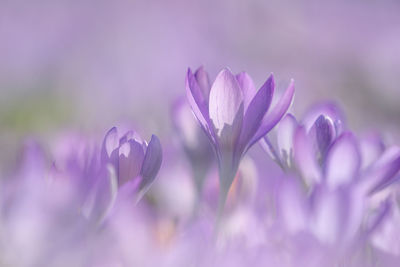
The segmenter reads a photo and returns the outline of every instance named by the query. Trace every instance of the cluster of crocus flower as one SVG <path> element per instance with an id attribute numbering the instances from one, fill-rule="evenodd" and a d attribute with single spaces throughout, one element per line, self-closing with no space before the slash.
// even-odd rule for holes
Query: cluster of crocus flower
<path id="1" fill-rule="evenodd" d="M 334 252 L 337 257 L 362 249 L 389 211 L 392 196 L 387 192 L 380 195 L 379 199 L 374 196 L 383 191 L 397 179 L 396 175 L 400 169 L 400 149 L 395 146 L 386 148 L 378 136 L 358 138 L 346 128 L 342 114 L 336 106 L 331 103 L 324 103 L 311 109 L 301 122 L 297 122 L 293 115 L 289 114 L 285 116 L 277 130 L 276 142 L 272 142 L 270 137 L 264 137 L 262 144 L 264 148 L 289 176 L 284 180 L 278 199 L 278 212 L 280 216 L 280 221 L 290 234 L 302 233 L 306 232 L 330 248 L 334 248 Z"/>
<path id="2" fill-rule="evenodd" d="M 97 260 L 90 257 L 87 245 L 94 248 L 99 235 L 118 219 L 118 210 L 127 203 L 133 203 L 132 208 L 142 198 L 153 182 L 161 166 L 162 156 L 161 144 L 154 134 L 149 143 L 143 141 L 137 133 L 129 131 L 120 138 L 115 127 L 106 134 L 102 146 L 94 145 L 91 139 L 75 134 L 69 134 L 61 137 L 51 149 L 52 156 L 46 154 L 44 149 L 33 140 L 25 143 L 17 171 L 8 179 L 2 179 L 0 204 L 1 216 L 0 224 L 5 234 L 2 239 L 1 263 L 7 266 L 67 266 L 76 261 L 81 264 Z M 21 256 L 15 251 L 25 251 Z"/>
<path id="3" fill-rule="evenodd" d="M 250 76 L 244 72 L 234 75 L 227 69 L 222 69 L 211 86 L 207 73 L 200 67 L 194 74 L 189 68 L 186 78 L 187 101 L 181 97 L 172 106 L 175 142 L 164 142 L 162 151 L 160 140 L 154 134 L 148 143 L 132 130 L 121 133 L 114 127 L 107 132 L 100 146 L 93 139 L 74 134 L 64 135 L 51 146 L 49 155 L 36 143 L 31 141 L 27 143 L 16 171 L 1 181 L 0 210 L 0 262 L 5 265 L 18 266 L 297 266 L 397 266 L 400 258 L 399 226 L 400 220 L 399 189 L 396 182 L 400 179 L 400 147 L 393 145 L 388 146 L 378 134 L 372 133 L 358 136 L 348 128 L 344 114 L 336 104 L 330 102 L 312 106 L 301 120 L 287 112 L 293 100 L 294 89 L 293 81 L 278 99 L 274 99 L 274 79 L 272 74 L 257 91 Z M 262 150 L 249 149 L 256 143 L 261 145 Z M 23 257 L 19 257 L 19 251 L 25 251 Z"/>

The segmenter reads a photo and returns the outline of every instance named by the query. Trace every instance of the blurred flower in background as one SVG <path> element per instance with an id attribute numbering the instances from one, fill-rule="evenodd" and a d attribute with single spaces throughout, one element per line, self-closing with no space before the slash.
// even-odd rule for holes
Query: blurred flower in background
<path id="1" fill-rule="evenodd" d="M 400 67 L 399 3 L 395 1 L 329 1 L 322 3 L 312 0 L 295 3 L 287 1 L 145 1 L 141 0 L 93 1 L 34 1 L 19 0 L 0 2 L 0 266 L 336 266 L 397 266 L 400 259 L 399 227 L 400 221 L 399 169 L 400 165 L 399 133 Z M 266 106 L 259 107 L 268 115 L 285 95 L 289 79 L 294 78 L 296 85 L 296 97 L 288 112 L 272 131 L 265 131 L 240 154 L 240 164 L 230 178 L 224 212 L 216 227 L 217 209 L 220 190 L 217 155 L 220 144 L 201 129 L 185 96 L 185 75 L 189 66 L 205 66 L 210 73 L 209 82 L 221 80 L 217 72 L 226 67 L 246 78 L 244 70 L 252 76 L 255 85 L 262 85 L 268 75 L 273 71 L 275 90 L 270 109 Z M 235 111 L 229 93 L 213 103 L 212 125 L 218 129 L 226 127 L 214 118 L 221 118 L 222 109 Z M 250 115 L 243 122 L 244 130 L 252 130 L 246 122 L 256 118 Z M 204 88 L 205 77 L 195 81 Z"/>

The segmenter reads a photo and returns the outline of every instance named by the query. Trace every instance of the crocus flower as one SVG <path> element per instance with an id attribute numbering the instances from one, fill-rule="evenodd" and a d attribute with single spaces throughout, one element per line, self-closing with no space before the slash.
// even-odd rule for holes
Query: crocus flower
<path id="1" fill-rule="evenodd" d="M 287 114 L 281 121 L 277 128 L 277 135 L 276 142 L 271 142 L 270 137 L 265 136 L 262 141 L 262 146 L 268 153 L 285 171 L 297 173 L 306 185 L 311 187 L 316 183 L 326 182 L 334 187 L 362 176 L 369 182 L 370 191 L 375 191 L 393 182 L 400 167 L 400 148 L 394 146 L 385 148 L 380 138 L 375 135 L 357 139 L 354 134 L 348 130 L 345 124 L 345 119 L 342 112 L 333 102 L 319 104 L 312 107 L 299 123 L 292 114 Z"/>
<path id="2" fill-rule="evenodd" d="M 100 150 L 99 147 L 94 144 L 90 138 L 74 134 L 63 135 L 54 146 L 55 159 L 49 176 L 54 180 L 68 180 L 75 192 L 77 205 L 76 209 L 87 219 L 99 225 L 108 217 L 117 200 L 117 196 L 122 192 L 130 198 L 133 194 L 138 202 L 149 188 L 154 180 L 160 168 L 162 157 L 161 145 L 157 137 L 153 136 L 149 144 L 141 140 L 138 134 L 132 131 L 129 131 L 119 139 L 117 130 L 115 127 L 107 132 Z"/>
<path id="3" fill-rule="evenodd" d="M 290 176 L 279 191 L 278 210 L 284 225 L 290 233 L 297 233 L 301 231 L 307 231 L 323 243 L 345 247 L 367 239 L 388 212 L 384 205 L 388 198 L 381 198 L 379 202 L 371 205 L 371 197 L 376 193 L 392 184 L 397 178 L 396 174 L 400 169 L 400 149 L 394 146 L 385 149 L 381 139 L 374 136 L 366 138 L 358 138 L 351 132 L 346 129 L 343 118 L 338 108 L 331 103 L 327 103 L 312 108 L 301 122 L 297 122 L 293 115 L 289 114 L 282 120 L 278 128 L 276 145 L 270 141 L 266 136 L 263 141 L 263 146 L 273 158 Z M 364 219 L 372 213 L 376 214 L 373 220 L 366 225 Z M 300 177 L 301 184 L 295 180 Z M 355 238 L 358 232 L 360 238 Z"/>
<path id="4" fill-rule="evenodd" d="M 129 131 L 120 137 L 118 134 L 117 128 L 113 126 L 107 133 L 104 139 L 101 152 L 101 159 L 103 164 L 109 164 L 114 168 L 118 183 L 118 187 L 122 187 L 126 183 L 133 181 L 135 188 L 138 187 L 137 199 L 138 201 L 142 197 L 152 184 L 161 166 L 162 158 L 162 150 L 160 142 L 157 136 L 152 135 L 150 142 L 148 143 L 142 140 L 138 134 L 133 131 Z"/>
<path id="5" fill-rule="evenodd" d="M 318 168 L 318 164 L 322 164 L 325 158 L 327 150 L 334 140 L 342 133 L 345 128 L 345 120 L 340 109 L 334 103 L 329 102 L 318 104 L 310 108 L 302 120 L 299 123 L 292 114 L 288 114 L 282 119 L 277 127 L 276 136 L 276 142 L 271 142 L 271 136 L 265 136 L 260 144 L 265 150 L 280 167 L 286 171 L 298 169 L 306 180 L 306 184 L 311 182 L 307 180 L 319 180 L 320 176 Z M 296 167 L 296 159 L 302 161 Z"/>
<path id="6" fill-rule="evenodd" d="M 226 199 L 228 191 L 236 174 L 241 159 L 247 150 L 272 129 L 284 115 L 291 104 L 294 93 L 294 86 L 292 82 L 274 108 L 270 109 L 271 102 L 275 87 L 272 74 L 258 91 L 256 90 L 252 80 L 245 71 L 234 76 L 229 69 L 223 69 L 217 76 L 214 82 L 210 87 L 208 75 L 202 67 L 193 74 L 189 68 L 186 79 L 186 85 L 187 97 L 194 114 L 208 137 L 216 154 L 219 170 L 220 192 L 218 214 L 222 212 Z"/>

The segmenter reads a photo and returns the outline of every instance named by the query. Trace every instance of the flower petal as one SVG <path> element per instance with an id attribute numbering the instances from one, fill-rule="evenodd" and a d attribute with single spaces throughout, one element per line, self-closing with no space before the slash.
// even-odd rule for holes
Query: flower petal
<path id="1" fill-rule="evenodd" d="M 334 123 L 334 125 L 337 125 L 338 129 L 336 129 L 337 134 L 335 137 L 339 136 L 341 134 L 342 130 L 345 126 L 345 118 L 342 111 L 341 110 L 335 103 L 331 102 L 324 102 L 315 105 L 307 111 L 307 112 L 302 121 L 302 122 L 305 126 L 307 131 L 309 131 L 319 117 L 322 115 L 331 119 Z"/>
<path id="2" fill-rule="evenodd" d="M 343 218 L 346 213 L 346 206 L 341 205 L 341 196 L 336 192 L 328 189 L 320 185 L 316 189 L 313 193 L 312 197 L 313 203 L 313 210 L 311 218 L 310 229 L 319 240 L 324 243 L 331 244 L 335 243 L 341 238 L 342 222 Z"/>
<path id="3" fill-rule="evenodd" d="M 367 220 L 366 224 L 366 228 L 364 231 L 364 236 L 367 237 L 372 234 L 384 223 L 384 219 L 390 214 L 392 208 L 394 208 L 390 199 L 387 199 L 379 204 L 379 205 L 376 209 Z"/>
<path id="4" fill-rule="evenodd" d="M 247 109 L 257 92 L 252 79 L 251 78 L 246 72 L 241 72 L 235 76 L 237 81 L 239 85 L 242 90 L 244 97 L 244 110 L 246 114 L 247 110 Z"/>
<path id="5" fill-rule="evenodd" d="M 261 139 L 260 139 L 259 143 L 261 147 L 271 158 L 273 160 L 282 168 L 280 169 L 286 169 L 286 167 L 281 161 L 280 155 L 279 155 L 277 151 L 278 151 L 272 144 L 268 136 L 265 136 Z"/>
<path id="6" fill-rule="evenodd" d="M 119 153 L 119 145 L 118 132 L 116 127 L 112 127 L 107 133 L 103 141 L 101 152 L 101 162 L 105 168 L 106 164 L 111 163 L 115 169 L 115 171 L 118 177 Z"/>
<path id="7" fill-rule="evenodd" d="M 242 127 L 243 117 L 243 102 L 240 106 L 238 111 L 231 125 L 225 124 L 224 128 L 220 132 L 218 138 L 219 145 L 218 146 L 217 153 L 221 155 L 224 154 L 230 157 L 233 155 L 237 163 L 240 159 L 241 154 L 234 154 L 238 147 L 237 145 L 239 140 Z"/>
<path id="8" fill-rule="evenodd" d="M 189 67 L 186 79 L 186 88 L 187 98 L 195 116 L 199 122 L 205 132 L 211 137 L 212 135 L 212 130 L 209 123 L 210 122 L 208 110 L 208 99 L 205 99 L 202 91 L 195 77 Z"/>
<path id="9" fill-rule="evenodd" d="M 227 69 L 223 69 L 218 75 L 215 81 L 212 86 L 210 93 L 209 112 L 210 118 L 218 134 L 220 134 L 223 128 L 227 125 L 232 125 L 243 102 L 243 94 L 235 78 L 231 72 Z"/>
<path id="10" fill-rule="evenodd" d="M 370 171 L 369 181 L 372 185 L 369 194 L 373 194 L 384 189 L 393 183 L 400 180 L 400 177 L 395 175 L 400 171 L 400 147 L 394 146 L 387 149 L 375 163 L 372 167 L 372 170 Z"/>
<path id="11" fill-rule="evenodd" d="M 341 185 L 351 183 L 355 179 L 358 174 L 361 162 L 360 154 L 359 152 L 358 145 L 354 136 L 349 132 L 345 132 L 338 138 L 334 142 L 327 153 L 325 165 L 325 178 L 327 183 L 330 187 L 334 188 Z"/>
<path id="12" fill-rule="evenodd" d="M 313 202 L 313 217 L 310 230 L 322 241 L 330 244 L 338 242 L 347 242 L 353 240 L 355 236 L 358 232 L 363 218 L 364 202 L 364 196 L 361 191 L 354 188 L 348 188 L 333 190 L 331 190 L 323 185 L 319 185 L 315 190 L 311 198 Z"/>
<path id="13" fill-rule="evenodd" d="M 87 218 L 95 222 L 98 226 L 106 219 L 114 205 L 117 197 L 118 190 L 118 186 L 116 170 L 112 164 L 106 164 L 105 168 L 98 174 L 98 180 L 91 190 L 88 194 L 86 199 L 82 207 L 82 214 Z"/>
<path id="14" fill-rule="evenodd" d="M 398 258 L 397 258 L 400 253 L 400 247 L 399 230 L 400 210 L 397 205 L 394 203 L 387 208 L 386 207 L 387 211 L 385 211 L 384 218 L 380 223 L 374 230 L 370 239 L 373 246 L 385 252 L 386 253 L 396 255 L 396 259 L 394 260 L 392 265 L 394 266 L 398 265 Z M 383 264 L 386 266 L 390 266 L 391 265 Z"/>
<path id="15" fill-rule="evenodd" d="M 147 147 L 142 166 L 141 170 L 141 174 L 143 178 L 139 189 L 142 190 L 149 187 L 154 180 L 161 166 L 162 160 L 162 149 L 161 144 L 157 136 L 153 135 Z"/>
<path id="16" fill-rule="evenodd" d="M 199 86 L 202 92 L 203 96 L 203 97 L 206 101 L 207 104 L 208 102 L 210 90 L 210 85 L 208 73 L 205 71 L 203 67 L 201 67 L 197 69 L 194 75 Z M 208 110 L 208 105 L 207 108 Z"/>
<path id="17" fill-rule="evenodd" d="M 102 206 L 99 207 L 102 212 L 100 215 L 99 220 L 96 222 L 99 224 L 103 223 L 104 221 L 110 213 L 116 201 L 118 192 L 118 182 L 116 174 L 114 169 L 111 165 L 107 165 L 107 173 L 108 173 L 106 181 L 106 188 L 98 189 L 97 196 L 100 199 L 96 199 L 96 203 L 99 200 Z M 101 184 L 103 184 L 102 181 Z"/>
<path id="18" fill-rule="evenodd" d="M 122 145 L 119 150 L 119 170 L 118 175 L 119 173 L 118 180 L 119 186 L 121 186 L 130 180 L 136 178 L 140 173 L 141 169 L 144 158 L 144 152 L 142 144 L 139 143 L 134 140 L 130 140 Z"/>
<path id="19" fill-rule="evenodd" d="M 360 150 L 362 161 L 362 169 L 365 169 L 372 165 L 377 159 L 381 156 L 385 149 L 385 147 L 380 136 L 381 135 L 379 135 L 375 133 L 369 133 L 359 139 L 360 145 Z"/>
<path id="20" fill-rule="evenodd" d="M 134 131 L 130 130 L 126 132 L 119 140 L 119 146 L 120 146 L 126 142 L 131 139 L 133 139 L 134 133 Z"/>
<path id="21" fill-rule="evenodd" d="M 328 148 L 333 141 L 333 138 L 334 140 L 336 134 L 333 121 L 330 118 L 323 115 L 320 115 L 315 122 L 312 127 L 309 134 L 313 140 L 315 144 L 316 152 L 319 152 L 319 157 L 323 160 L 327 151 Z"/>
<path id="22" fill-rule="evenodd" d="M 119 147 L 119 145 L 118 132 L 116 127 L 112 127 L 106 134 L 103 140 L 101 156 L 104 163 L 106 161 L 111 157 L 112 152 Z"/>
<path id="23" fill-rule="evenodd" d="M 248 147 L 250 147 L 266 134 L 279 122 L 286 112 L 291 105 L 294 94 L 294 84 L 293 79 L 283 95 L 273 109 L 267 112 L 267 113 L 264 117 L 260 127 L 252 138 Z"/>
<path id="24" fill-rule="evenodd" d="M 250 103 L 248 108 L 245 114 L 241 131 L 240 139 L 239 144 L 240 150 L 244 149 L 247 144 L 256 132 L 260 126 L 261 122 L 271 103 L 274 88 L 273 85 L 273 76 L 271 75 L 264 84 L 258 91 Z"/>
<path id="25" fill-rule="evenodd" d="M 278 126 L 277 133 L 277 142 L 280 155 L 281 161 L 287 163 L 285 165 L 289 167 L 294 156 L 294 151 L 293 147 L 295 134 L 298 124 L 294 116 L 288 113 L 281 121 Z"/>
<path id="26" fill-rule="evenodd" d="M 280 219 L 288 232 L 294 234 L 305 229 L 306 228 L 309 215 L 309 208 L 306 197 L 306 192 L 303 192 L 301 186 L 295 178 L 295 177 L 286 177 L 282 181 L 277 196 L 278 200 L 277 201 L 279 215 Z"/>
<path id="27" fill-rule="evenodd" d="M 177 133 L 182 141 L 184 145 L 191 149 L 195 149 L 199 144 L 201 139 L 199 135 L 202 134 L 199 128 L 195 118 L 193 118 L 192 112 L 190 107 L 185 99 L 179 98 L 174 103 L 172 107 L 172 121 L 174 126 L 177 131 Z"/>
<path id="28" fill-rule="evenodd" d="M 300 172 L 307 185 L 310 185 L 316 182 L 320 182 L 321 178 L 321 173 L 315 155 L 315 151 L 312 145 L 311 141 L 306 133 L 305 128 L 302 126 L 297 128 L 294 137 L 294 156 L 297 168 Z"/>

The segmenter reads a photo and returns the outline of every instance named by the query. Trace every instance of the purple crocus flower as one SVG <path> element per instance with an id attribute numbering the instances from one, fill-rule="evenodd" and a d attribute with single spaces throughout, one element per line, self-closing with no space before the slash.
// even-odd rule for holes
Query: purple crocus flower
<path id="1" fill-rule="evenodd" d="M 217 158 L 219 169 L 220 190 L 218 214 L 222 212 L 230 186 L 236 174 L 241 159 L 247 150 L 272 129 L 284 115 L 291 104 L 294 93 L 293 80 L 274 108 L 270 109 L 275 87 L 273 75 L 271 75 L 258 91 L 256 89 L 250 76 L 244 72 L 235 75 L 228 69 L 223 69 L 217 76 L 211 87 L 207 72 L 201 67 L 194 74 L 189 68 L 186 79 L 186 85 L 187 97 L 194 114 L 211 142 Z"/>
<path id="2" fill-rule="evenodd" d="M 162 156 L 161 145 L 157 137 L 153 135 L 149 144 L 142 140 L 138 134 L 133 131 L 129 131 L 121 137 L 118 136 L 117 128 L 114 127 L 107 132 L 100 151 L 97 146 L 92 144 L 91 140 L 82 136 L 68 135 L 58 141 L 64 145 L 59 147 L 55 146 L 57 156 L 53 165 L 51 176 L 58 179 L 64 177 L 68 177 L 76 193 L 78 205 L 77 209 L 89 220 L 99 224 L 107 218 L 117 199 L 119 193 L 125 193 L 129 196 L 135 195 L 137 201 L 139 201 L 149 188 L 154 180 L 161 166 Z"/>
<path id="3" fill-rule="evenodd" d="M 279 166 L 286 171 L 298 169 L 308 184 L 315 180 L 319 181 L 320 177 L 319 169 L 319 165 L 323 163 L 328 149 L 333 142 L 345 130 L 345 120 L 340 109 L 333 103 L 329 102 L 314 105 L 306 114 L 301 122 L 298 122 L 292 114 L 288 114 L 282 119 L 277 127 L 276 136 L 276 142 L 271 142 L 271 136 L 265 136 L 261 142 L 262 146 Z M 296 159 L 302 162 L 296 165 Z"/>
<path id="4" fill-rule="evenodd" d="M 309 187 L 316 183 L 324 182 L 335 187 L 344 183 L 357 179 L 369 188 L 370 193 L 386 187 L 396 180 L 396 174 L 400 168 L 400 148 L 396 146 L 385 148 L 381 139 L 375 135 L 363 138 L 356 138 L 352 132 L 348 131 L 345 125 L 345 120 L 339 108 L 334 103 L 322 103 L 311 108 L 307 113 L 302 121 L 298 123 L 293 115 L 287 114 L 277 127 L 277 141 L 275 146 L 267 136 L 263 138 L 262 146 L 284 170 L 297 173 Z"/>
<path id="5" fill-rule="evenodd" d="M 101 158 L 102 164 L 111 164 L 108 166 L 112 166 L 118 181 L 118 188 L 133 180 L 134 188 L 138 187 L 137 201 L 145 194 L 153 182 L 161 166 L 162 158 L 162 150 L 160 142 L 157 136 L 152 135 L 150 142 L 143 141 L 138 134 L 133 131 L 129 131 L 120 137 L 118 134 L 117 128 L 113 126 L 107 133 L 104 139 L 101 152 Z"/>
<path id="6" fill-rule="evenodd" d="M 275 145 L 267 136 L 263 140 L 263 146 L 273 158 L 290 176 L 280 190 L 278 203 L 282 206 L 278 208 L 283 223 L 290 232 L 308 231 L 323 243 L 347 245 L 366 240 L 387 213 L 387 209 L 381 207 L 388 198 L 384 198 L 374 207 L 370 205 L 372 195 L 393 183 L 400 168 L 400 149 L 396 146 L 385 148 L 380 138 L 374 136 L 366 138 L 358 138 L 345 128 L 344 120 L 339 109 L 331 103 L 326 103 L 312 108 L 301 122 L 297 122 L 293 115 L 289 114 L 281 121 L 277 131 L 277 141 Z M 367 217 L 372 212 L 376 214 L 375 219 L 364 226 L 363 218 Z M 299 177 L 301 182 L 294 180 Z M 359 238 L 355 237 L 359 232 Z"/>

